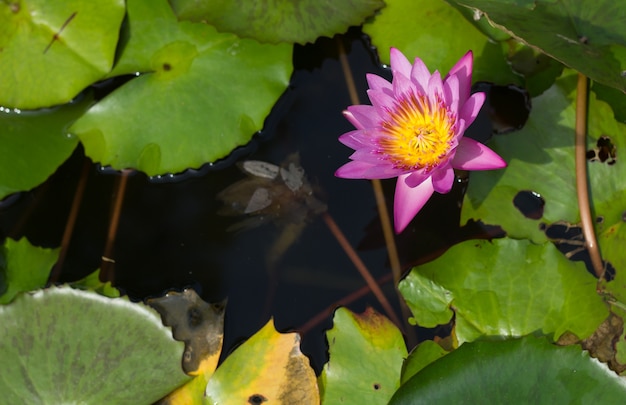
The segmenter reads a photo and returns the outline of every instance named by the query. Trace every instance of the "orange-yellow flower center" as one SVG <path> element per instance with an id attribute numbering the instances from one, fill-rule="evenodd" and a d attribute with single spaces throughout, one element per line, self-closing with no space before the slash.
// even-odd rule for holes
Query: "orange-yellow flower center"
<path id="1" fill-rule="evenodd" d="M 449 112 L 442 102 L 432 102 L 425 96 L 410 95 L 398 103 L 389 113 L 387 120 L 381 122 L 384 134 L 379 140 L 380 151 L 398 167 L 409 169 L 424 169 L 429 170 L 437 166 L 450 151 L 454 135 L 455 118 Z"/>

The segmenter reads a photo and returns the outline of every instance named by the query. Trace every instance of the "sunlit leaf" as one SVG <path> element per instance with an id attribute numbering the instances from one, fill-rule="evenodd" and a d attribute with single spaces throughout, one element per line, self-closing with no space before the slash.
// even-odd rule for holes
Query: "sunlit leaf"
<path id="1" fill-rule="evenodd" d="M 424 368 L 438 359 L 449 353 L 438 344 L 431 340 L 427 340 L 420 343 L 409 355 L 403 364 L 402 369 L 401 384 L 405 383 L 414 375 Z"/>
<path id="2" fill-rule="evenodd" d="M 351 26 L 361 25 L 366 18 L 385 5 L 382 0 L 345 0 L 341 1 L 325 0 L 275 0 L 253 1 L 228 0 L 199 2 L 195 0 L 169 0 L 179 19 L 195 21 L 205 21 L 215 26 L 220 32 L 232 32 L 241 37 L 255 38 L 261 42 L 275 43 L 280 42 L 300 43 L 313 42 L 320 36 L 331 37 L 336 34 L 344 33 Z"/>
<path id="3" fill-rule="evenodd" d="M 194 379 L 167 396 L 161 403 L 170 405 L 181 404 L 203 404 L 206 385 L 215 370 L 221 353 L 223 338 L 224 304 L 210 304 L 202 300 L 193 289 L 186 289 L 181 293 L 170 291 L 165 296 L 148 300 L 147 303 L 160 313 L 166 326 L 171 326 L 173 330 L 173 335 L 176 340 L 185 342 L 185 352 L 183 356 L 183 368 L 187 374 L 195 376 Z"/>
<path id="4" fill-rule="evenodd" d="M 145 73 L 129 81 L 94 106 L 70 128 L 70 132 L 78 135 L 85 148 L 86 154 L 95 161 L 119 169 L 133 167 L 152 175 L 182 171 L 188 168 L 195 168 L 228 155 L 233 149 L 248 142 L 255 133 L 262 128 L 264 119 L 287 86 L 292 67 L 292 46 L 261 44 L 253 40 L 237 38 L 234 34 L 218 33 L 211 25 L 178 21 L 166 1 L 128 0 L 128 23 L 119 60 L 113 74 L 125 74 L 139 72 Z"/>
<path id="5" fill-rule="evenodd" d="M 299 348 L 300 338 L 296 333 L 280 334 L 275 329 L 271 319 L 263 328 L 228 356 L 224 363 L 220 366 L 210 380 L 206 389 L 207 401 L 211 404 L 254 404 L 266 402 L 280 404 L 318 404 L 320 399 L 314 371 L 310 366 L 308 358 L 301 353 Z"/>
<path id="6" fill-rule="evenodd" d="M 0 274 L 4 277 L 0 277 L 0 304 L 6 304 L 12 301 L 18 293 L 42 288 L 46 285 L 50 272 L 58 257 L 59 249 L 49 249 L 32 246 L 25 237 L 17 241 L 7 238 L 1 250 L 1 256 L 2 264 L 0 270 Z"/>
<path id="7" fill-rule="evenodd" d="M 451 247 L 444 255 L 433 261 L 413 269 L 407 277 L 398 285 L 418 324 L 425 327 L 432 327 L 449 322 L 455 313 L 455 327 L 453 332 L 459 343 L 475 340 L 481 336 L 520 336 L 540 330 L 557 338 L 567 330 L 582 339 L 588 337 L 608 315 L 608 308 L 596 291 L 596 279 L 585 270 L 583 263 L 569 261 L 550 243 L 537 245 L 524 240 L 516 240 L 505 238 L 491 241 L 470 240 Z"/>
<path id="8" fill-rule="evenodd" d="M 400 384 L 400 374 L 403 360 L 407 357 L 406 347 L 401 333 L 395 325 L 385 317 L 369 309 L 362 314 L 355 314 L 344 308 L 340 308 L 335 312 L 333 328 L 327 332 L 330 358 L 320 377 L 320 389 L 323 403 L 328 404 L 353 403 L 386 404 Z"/>
<path id="9" fill-rule="evenodd" d="M 486 223 L 499 225 L 513 238 L 529 238 L 538 243 L 548 239 L 541 228 L 542 223 L 551 223 L 561 220 L 576 224 L 579 220 L 576 191 L 574 153 L 575 91 L 577 75 L 568 69 L 552 88 L 532 100 L 533 107 L 525 127 L 517 132 L 493 138 L 488 145 L 507 161 L 508 166 L 505 170 L 472 172 L 468 189 L 463 203 L 461 219 L 462 224 L 471 219 L 479 219 Z M 626 167 L 620 159 L 619 151 L 626 150 L 626 125 L 616 122 L 609 106 L 591 93 L 589 99 L 588 132 L 588 151 L 597 148 L 600 137 L 605 136 L 615 145 L 618 154 L 614 164 L 609 164 L 612 160 L 589 162 L 587 166 L 594 218 L 602 217 L 602 222 L 595 225 L 600 235 L 600 243 L 604 255 L 617 269 L 626 267 L 626 259 L 623 253 L 623 236 L 617 231 L 623 222 L 622 216 L 626 205 Z M 546 201 L 541 220 L 526 217 L 513 204 L 514 197 L 521 191 L 531 191 L 539 194 Z"/>
<path id="10" fill-rule="evenodd" d="M 506 58 L 500 45 L 493 42 L 463 17 L 461 13 L 443 0 L 386 0 L 386 6 L 372 22 L 365 24 L 363 30 L 371 37 L 373 45 L 377 46 L 379 56 L 384 63 L 389 63 L 389 48 L 395 47 L 401 50 L 411 61 L 416 57 L 422 58 L 431 71 L 438 70 L 445 75 L 449 70 L 469 49 L 474 52 L 474 65 L 473 80 L 494 82 L 500 84 L 521 84 L 521 78 L 513 73 L 507 63 Z"/>
<path id="11" fill-rule="evenodd" d="M 459 0 L 458 3 L 481 11 L 495 25 L 500 27 L 508 33 L 537 48 L 568 66 L 577 70 L 594 80 L 626 92 L 626 27 L 624 20 L 626 4 L 609 0 L 586 1 L 574 0 L 541 0 L 532 2 L 533 7 L 529 7 L 529 2 L 525 0 L 513 1 L 491 0 Z"/>
<path id="12" fill-rule="evenodd" d="M 0 106 L 28 109 L 47 107 L 68 102 L 87 86 L 100 79 L 111 70 L 120 28 L 125 9 L 123 0 L 80 1 L 76 0 L 61 0 L 52 2 L 43 0 L 0 1 L 0 71 L 5 73 L 0 81 Z"/>
<path id="13" fill-rule="evenodd" d="M 98 404 L 151 404 L 188 379 L 180 367 L 183 345 L 172 338 L 170 329 L 162 325 L 159 315 L 149 307 L 120 298 L 111 299 L 95 293 L 63 287 L 22 294 L 9 305 L 0 307 L 0 357 L 2 361 L 2 377 L 0 381 L 0 396 L 6 404 L 65 403 Z"/>
<path id="14" fill-rule="evenodd" d="M 523 404 L 622 403 L 626 395 L 626 383 L 603 364 L 591 358 L 577 346 L 560 347 L 550 344 L 547 339 L 529 336 L 521 339 L 502 341 L 465 343 L 459 348 L 419 372 L 398 390 L 390 402 L 391 405 L 450 403 L 496 403 L 500 404 L 515 403 Z"/>
<path id="15" fill-rule="evenodd" d="M 25 111 L 17 112 L 0 110 L 0 163 L 0 200 L 13 192 L 29 190 L 43 182 L 70 156 L 78 143 L 78 138 L 67 134 L 67 127 L 87 109 L 92 101 L 91 96 L 86 96 L 75 102 L 58 107 L 33 112 Z M 0 2 L 0 8 L 4 7 Z"/>

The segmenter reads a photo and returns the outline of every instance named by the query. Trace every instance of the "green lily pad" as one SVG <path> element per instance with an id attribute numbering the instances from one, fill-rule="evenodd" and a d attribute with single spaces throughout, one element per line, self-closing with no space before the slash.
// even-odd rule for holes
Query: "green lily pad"
<path id="1" fill-rule="evenodd" d="M 72 153 L 78 144 L 78 138 L 67 134 L 67 127 L 86 111 L 92 102 L 92 96 L 86 96 L 80 100 L 50 109 L 35 111 L 10 111 L 3 113 L 0 107 L 0 142 L 3 146 L 0 150 L 0 199 L 15 192 L 29 190 L 45 181 Z"/>
<path id="2" fill-rule="evenodd" d="M 18 293 L 29 291 L 41 288 L 46 285 L 50 272 L 58 257 L 59 249 L 49 249 L 32 246 L 25 237 L 17 241 L 7 238 L 1 250 L 0 260 L 3 262 L 0 269 L 0 304 L 6 304 L 12 301 Z"/>
<path id="3" fill-rule="evenodd" d="M 459 11 L 443 0 L 386 0 L 387 5 L 371 22 L 364 25 L 363 31 L 371 37 L 372 42 L 378 49 L 379 56 L 384 63 L 389 63 L 389 47 L 398 48 L 412 61 L 415 56 L 421 58 L 431 71 L 438 70 L 444 75 L 469 50 L 473 50 L 474 56 L 473 80 L 494 82 L 500 84 L 522 84 L 522 78 L 512 72 L 502 48 L 499 44 L 493 42 L 462 15 Z"/>
<path id="4" fill-rule="evenodd" d="M 116 298 L 121 296 L 120 292 L 117 288 L 113 287 L 110 281 L 104 282 L 100 281 L 99 274 L 100 276 L 100 270 L 98 269 L 85 277 L 77 281 L 70 283 L 71 288 L 80 289 L 93 291 L 110 298 Z"/>
<path id="5" fill-rule="evenodd" d="M 70 132 L 77 135 L 85 147 L 86 154 L 95 161 L 118 169 L 136 168 L 150 175 L 180 172 L 188 168 L 195 168 L 226 156 L 235 148 L 248 142 L 255 133 L 262 128 L 264 119 L 287 86 L 292 69 L 292 46 L 261 44 L 253 40 L 239 38 L 232 34 L 218 33 L 211 25 L 178 21 L 166 1 L 128 0 L 128 31 L 123 34 L 124 44 L 114 74 L 147 72 L 132 79 L 95 105 L 70 128 Z"/>
<path id="6" fill-rule="evenodd" d="M 408 355 L 401 332 L 386 318 L 370 309 L 361 314 L 355 314 L 344 308 L 340 308 L 335 312 L 333 328 L 326 333 L 329 344 L 330 361 L 325 365 L 320 379 L 320 390 L 323 403 L 330 404 L 349 403 L 386 404 L 400 384 L 400 374 L 403 361 Z"/>
<path id="7" fill-rule="evenodd" d="M 557 338 L 568 331 L 582 339 L 588 337 L 608 315 L 608 309 L 601 296 L 596 293 L 596 279 L 585 270 L 584 264 L 567 260 L 551 243 L 537 245 L 525 240 L 515 240 L 506 238 L 491 241 L 477 240 L 466 241 L 452 247 L 438 259 L 413 269 L 407 277 L 399 283 L 399 289 L 412 312 L 418 324 L 425 327 L 432 327 L 449 322 L 455 313 L 455 327 L 453 335 L 459 343 L 475 340 L 482 336 L 520 336 L 540 330 Z"/>
<path id="8" fill-rule="evenodd" d="M 402 371 L 401 384 L 406 383 L 411 377 L 430 364 L 449 353 L 437 343 L 431 340 L 427 340 L 420 343 L 409 355 L 402 366 Z"/>
<path id="9" fill-rule="evenodd" d="M 241 37 L 253 38 L 261 42 L 278 43 L 278 42 L 301 43 L 313 42 L 320 36 L 331 37 L 345 32 L 351 26 L 361 25 L 364 20 L 386 4 L 381 0 L 345 0 L 341 1 L 325 0 L 277 0 L 260 2 L 231 0 L 199 2 L 195 0 L 170 0 L 172 7 L 180 20 L 204 21 L 215 26 L 220 32 L 232 32 Z"/>
<path id="10" fill-rule="evenodd" d="M 160 316 L 153 310 L 142 304 L 137 304 L 121 298 L 111 299 L 95 293 L 63 287 L 22 294 L 9 305 L 0 307 L 0 356 L 3 360 L 3 377 L 0 381 L 0 395 L 5 403 L 18 404 L 50 403 L 113 404 L 151 404 L 190 378 L 182 372 L 181 361 L 184 344 L 173 340 L 170 329 L 161 324 Z"/>
<path id="11" fill-rule="evenodd" d="M 32 109 L 51 106 L 68 102 L 87 86 L 100 79 L 111 70 L 118 40 L 119 30 L 125 11 L 124 0 L 104 0 L 96 2 L 72 0 L 61 0 L 52 2 L 44 0 L 22 0 L 0 2 L 0 71 L 7 72 L 0 81 L 0 105 L 13 108 Z"/>
<path id="12" fill-rule="evenodd" d="M 530 3 L 526 0 L 512 1 L 482 0 L 462 0 L 458 3 L 481 11 L 492 24 L 502 29 L 511 35 L 537 48 L 568 66 L 577 70 L 595 81 L 626 92 L 626 25 L 624 21 L 626 6 L 623 2 L 616 2 L 612 0 L 603 0 L 582 2 L 578 0 L 563 0 L 556 2 L 552 0 L 535 1 Z"/>
<path id="13" fill-rule="evenodd" d="M 507 161 L 508 166 L 505 170 L 472 172 L 469 185 L 462 208 L 461 223 L 474 219 L 502 226 L 509 236 L 516 238 L 528 238 L 538 243 L 548 240 L 542 229 L 542 223 L 552 223 L 560 220 L 572 223 L 579 222 L 575 181 L 574 140 L 576 73 L 568 69 L 552 88 L 532 100 L 533 107 L 525 127 L 517 132 L 492 138 L 489 146 Z M 594 217 L 603 216 L 603 224 L 596 224 L 597 233 L 607 232 L 612 226 L 623 223 L 622 214 L 626 205 L 626 166 L 618 160 L 612 165 L 607 161 L 588 162 L 588 176 Z M 588 151 L 597 148 L 601 136 L 607 136 L 619 151 L 626 150 L 626 126 L 616 121 L 609 106 L 596 98 L 592 91 L 589 98 L 588 129 Z M 546 202 L 541 219 L 526 218 L 513 204 L 514 197 L 521 191 L 531 191 L 540 195 Z M 608 237 L 601 242 L 602 251 L 619 250 L 625 245 L 615 237 Z M 625 263 L 623 255 L 614 254 L 606 257 L 617 268 L 618 264 Z"/>
<path id="14" fill-rule="evenodd" d="M 560 347 L 550 344 L 547 339 L 530 336 L 520 339 L 501 341 L 467 343 L 419 372 L 398 390 L 390 402 L 391 405 L 450 403 L 500 403 L 554 404 L 589 403 L 622 403 L 626 395 L 626 386 L 622 379 L 597 360 L 591 358 L 577 346 Z"/>

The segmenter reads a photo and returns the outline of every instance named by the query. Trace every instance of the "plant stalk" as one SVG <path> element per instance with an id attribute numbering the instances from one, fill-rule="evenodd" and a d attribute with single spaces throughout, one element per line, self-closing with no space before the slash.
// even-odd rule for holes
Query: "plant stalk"
<path id="1" fill-rule="evenodd" d="M 589 253 L 592 265 L 595 273 L 598 278 L 602 277 L 604 272 L 604 268 L 596 238 L 591 213 L 589 197 L 587 169 L 586 148 L 588 84 L 588 78 L 579 72 L 577 87 L 576 110 L 575 137 L 575 164 L 576 182 L 578 203 L 581 220 L 581 225 L 586 247 Z"/>

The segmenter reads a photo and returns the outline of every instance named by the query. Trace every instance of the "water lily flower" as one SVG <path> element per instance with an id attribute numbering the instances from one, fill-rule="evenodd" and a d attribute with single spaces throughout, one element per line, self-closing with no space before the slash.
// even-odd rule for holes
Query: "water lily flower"
<path id="1" fill-rule="evenodd" d="M 417 57 L 412 65 L 398 49 L 392 48 L 390 58 L 393 78 L 391 83 L 377 75 L 367 74 L 367 80 L 369 85 L 368 96 L 372 104 L 350 106 L 343 114 L 357 129 L 340 136 L 339 141 L 354 149 L 349 162 L 338 169 L 334 175 L 341 178 L 364 179 L 381 179 L 397 177 L 394 204 L 394 221 L 396 233 L 401 233 L 434 193 L 448 193 L 451 189 L 455 178 L 454 169 L 471 170 L 483 170 L 503 168 L 507 163 L 492 150 L 475 140 L 463 137 L 464 131 L 474 121 L 485 99 L 484 93 L 470 94 L 473 57 L 470 51 L 459 60 L 443 80 L 438 70 L 431 74 L 423 62 Z"/>

